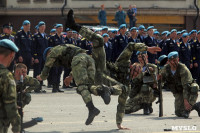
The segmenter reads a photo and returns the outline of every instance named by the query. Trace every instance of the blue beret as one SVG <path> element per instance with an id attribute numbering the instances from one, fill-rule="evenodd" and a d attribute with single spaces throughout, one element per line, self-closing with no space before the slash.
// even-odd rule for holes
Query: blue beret
<path id="1" fill-rule="evenodd" d="M 110 36 L 106 33 L 105 33 L 101 36 L 105 37 L 109 37 Z"/>
<path id="2" fill-rule="evenodd" d="M 154 28 L 154 26 L 149 26 L 147 29 L 147 31 Z"/>
<path id="3" fill-rule="evenodd" d="M 182 30 L 181 33 L 182 34 L 185 32 L 187 32 L 187 30 Z"/>
<path id="4" fill-rule="evenodd" d="M 38 122 L 42 122 L 43 121 L 43 117 L 38 117 L 36 118 L 32 118 L 32 120 L 34 120 Z"/>
<path id="5" fill-rule="evenodd" d="M 117 33 L 117 30 L 113 30 L 110 32 L 114 33 Z"/>
<path id="6" fill-rule="evenodd" d="M 136 55 L 143 54 L 147 54 L 147 51 L 142 51 L 144 52 L 137 51 Z"/>
<path id="7" fill-rule="evenodd" d="M 108 30 L 108 28 L 109 27 L 105 26 L 101 29 L 104 30 Z"/>
<path id="8" fill-rule="evenodd" d="M 43 26 L 41 25 L 45 25 L 45 22 L 41 21 L 38 23 L 38 27 Z"/>
<path id="9" fill-rule="evenodd" d="M 76 31 L 72 31 L 72 33 L 77 33 L 75 34 L 79 33 Z"/>
<path id="10" fill-rule="evenodd" d="M 168 31 L 164 31 L 160 34 L 163 35 L 168 33 Z"/>
<path id="11" fill-rule="evenodd" d="M 56 28 L 63 27 L 63 25 L 62 24 L 58 24 L 57 23 Z"/>
<path id="12" fill-rule="evenodd" d="M 181 34 L 180 30 L 179 32 L 178 30 L 177 35 Z"/>
<path id="13" fill-rule="evenodd" d="M 51 33 L 56 31 L 56 29 L 51 29 L 50 32 Z"/>
<path id="14" fill-rule="evenodd" d="M 183 33 L 182 37 L 184 38 L 190 35 L 187 33 Z"/>
<path id="15" fill-rule="evenodd" d="M 17 46 L 16 47 L 15 43 L 8 39 L 4 39 L 0 40 L 0 46 L 3 47 L 7 48 L 15 52 L 18 52 L 19 50 Z"/>
<path id="16" fill-rule="evenodd" d="M 144 29 L 145 32 L 147 32 L 147 29 Z"/>
<path id="17" fill-rule="evenodd" d="M 20 29 L 23 30 L 24 27 L 22 25 Z"/>
<path id="18" fill-rule="evenodd" d="M 66 31 L 73 31 L 69 28 L 67 28 Z"/>
<path id="19" fill-rule="evenodd" d="M 193 30 L 192 29 L 191 34 L 196 33 L 197 33 L 197 30 Z"/>
<path id="20" fill-rule="evenodd" d="M 174 52 L 170 52 L 168 55 L 168 59 L 171 59 L 179 57 L 178 56 L 178 52 L 176 51 L 172 51 Z"/>
<path id="21" fill-rule="evenodd" d="M 12 28 L 14 26 L 10 23 L 6 24 L 5 24 L 1 27 L 6 28 Z"/>
<path id="22" fill-rule="evenodd" d="M 168 61 L 168 57 L 165 55 L 163 55 L 158 58 L 158 63 L 160 68 L 163 68 L 167 61 Z"/>
<path id="23" fill-rule="evenodd" d="M 48 50 L 52 48 L 53 47 L 48 47 L 44 50 L 43 55 L 43 59 L 46 60 L 46 58 Z"/>
<path id="24" fill-rule="evenodd" d="M 198 35 L 200 33 L 200 29 L 197 33 Z"/>
<path id="25" fill-rule="evenodd" d="M 129 30 L 132 31 L 133 30 L 137 30 L 137 28 L 135 27 L 133 27 Z"/>
<path id="26" fill-rule="evenodd" d="M 171 33 L 176 32 L 178 31 L 176 29 L 172 29 L 171 32 Z"/>
<path id="27" fill-rule="evenodd" d="M 39 26 L 37 25 L 36 24 L 35 29 L 37 29 L 38 31 Z"/>
<path id="28" fill-rule="evenodd" d="M 167 36 L 167 37 L 171 35 L 171 32 L 168 32 L 166 36 Z"/>
<path id="29" fill-rule="evenodd" d="M 141 24 L 138 28 L 139 30 L 144 29 L 146 28 L 142 25 Z"/>
<path id="30" fill-rule="evenodd" d="M 25 20 L 22 25 L 26 25 L 30 24 L 30 21 L 29 20 Z"/>
<path id="31" fill-rule="evenodd" d="M 119 30 L 125 27 L 126 29 L 126 24 L 122 24 L 119 26 Z"/>
<path id="32" fill-rule="evenodd" d="M 154 35 L 159 34 L 160 34 L 157 30 L 156 32 L 155 30 Z"/>

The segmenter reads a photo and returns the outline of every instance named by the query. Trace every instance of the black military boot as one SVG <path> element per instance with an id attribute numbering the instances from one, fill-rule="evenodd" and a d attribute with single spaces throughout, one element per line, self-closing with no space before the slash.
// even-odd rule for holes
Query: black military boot
<path id="1" fill-rule="evenodd" d="M 94 106 L 92 101 L 91 101 L 85 105 L 87 106 L 87 107 L 89 111 L 88 117 L 85 123 L 87 125 L 91 124 L 95 116 L 97 116 L 100 112 L 100 110 L 95 107 Z"/>
<path id="2" fill-rule="evenodd" d="M 52 93 L 54 93 L 59 92 L 57 90 L 57 86 L 58 85 L 54 84 L 53 85 Z"/>
<path id="3" fill-rule="evenodd" d="M 183 113 L 183 117 L 185 118 L 189 118 L 190 112 L 190 111 L 185 110 Z"/>
<path id="4" fill-rule="evenodd" d="M 148 109 L 149 107 L 150 114 L 153 113 L 152 103 L 150 104 L 148 104 Z"/>
<path id="5" fill-rule="evenodd" d="M 76 30 L 78 33 L 80 31 L 81 27 L 81 26 L 75 23 L 73 10 L 71 9 L 70 9 L 67 15 L 66 27 L 67 27 L 71 29 Z"/>
<path id="6" fill-rule="evenodd" d="M 59 84 L 56 85 L 57 92 L 65 92 L 59 89 Z"/>
<path id="7" fill-rule="evenodd" d="M 146 103 L 144 103 L 143 106 L 143 114 L 145 115 L 149 115 L 150 114 L 149 105 Z"/>
<path id="8" fill-rule="evenodd" d="M 112 90 L 113 92 L 113 88 L 111 87 L 105 86 L 107 85 L 102 85 L 102 88 L 98 88 L 97 93 L 98 91 L 98 93 L 102 98 L 103 99 L 105 104 L 109 104 L 111 100 L 111 96 L 110 98 L 111 94 Z"/>
<path id="9" fill-rule="evenodd" d="M 200 102 L 197 102 L 197 103 L 193 105 L 192 110 L 196 110 L 198 112 L 199 118 L 200 116 Z"/>

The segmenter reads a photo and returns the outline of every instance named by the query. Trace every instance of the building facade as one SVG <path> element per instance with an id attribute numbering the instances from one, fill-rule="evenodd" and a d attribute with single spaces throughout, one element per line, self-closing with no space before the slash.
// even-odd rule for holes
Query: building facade
<path id="1" fill-rule="evenodd" d="M 166 30 L 170 30 L 174 28 L 178 29 L 185 29 L 190 30 L 195 28 L 194 23 L 195 18 L 197 13 L 194 4 L 194 0 L 113 0 L 115 1 L 109 0 L 67 0 L 67 5 L 64 10 L 65 18 L 67 13 L 68 9 L 73 8 L 75 13 L 75 18 L 77 22 L 86 25 L 98 25 L 99 23 L 97 16 L 100 9 L 100 5 L 103 4 L 105 5 L 105 9 L 107 12 L 107 21 L 108 25 L 115 26 L 117 25 L 115 21 L 112 21 L 117 10 L 118 5 L 122 6 L 124 11 L 128 11 L 128 6 L 131 4 L 137 5 L 138 12 L 137 15 L 137 25 L 142 24 L 146 26 L 150 25 L 154 25 L 157 30 L 161 31 Z M 53 24 L 58 23 L 65 23 L 65 19 L 61 15 L 61 8 L 66 0 L 0 0 L 0 27 L 5 23 L 9 22 L 13 23 L 15 31 L 19 30 L 22 24 L 23 20 L 28 19 L 31 23 L 31 31 L 34 32 L 34 28 L 39 21 L 45 21 L 47 25 L 47 32 L 51 29 Z M 196 29 L 199 30 L 200 28 L 200 16 L 197 21 Z M 197 0 L 197 4 L 200 5 L 200 0 Z M 130 22 L 129 21 L 127 16 L 126 23 Z"/>

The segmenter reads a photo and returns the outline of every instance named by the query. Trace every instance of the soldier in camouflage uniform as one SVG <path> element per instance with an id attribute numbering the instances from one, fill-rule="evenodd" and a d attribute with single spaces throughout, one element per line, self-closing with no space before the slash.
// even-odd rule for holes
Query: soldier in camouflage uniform
<path id="1" fill-rule="evenodd" d="M 16 52 L 18 52 L 18 49 L 15 44 L 11 41 L 7 39 L 4 39 L 0 41 L 0 98 L 0 133 L 6 133 L 8 132 L 8 128 L 10 125 L 11 123 L 12 127 L 12 131 L 15 133 L 19 133 L 20 131 L 20 116 L 17 109 L 17 101 L 16 86 L 15 81 L 12 74 L 6 67 L 9 67 L 10 64 L 14 58 Z"/>
<path id="2" fill-rule="evenodd" d="M 123 116 L 124 116 L 125 103 L 129 93 L 129 80 L 127 80 L 127 74 L 129 75 L 128 71 L 130 66 L 130 59 L 133 52 L 133 50 L 143 51 L 147 51 L 147 50 L 152 53 L 153 53 L 160 50 L 160 48 L 150 48 L 146 46 L 142 43 L 136 43 L 138 44 L 133 43 L 129 43 L 128 45 L 117 60 L 115 65 L 113 66 L 117 68 L 117 74 L 116 72 L 118 82 L 114 79 L 105 74 L 106 72 L 106 65 L 105 50 L 103 46 L 104 45 L 103 38 L 100 36 L 94 33 L 90 30 L 75 23 L 73 16 L 73 10 L 70 10 L 68 14 L 67 22 L 66 27 L 68 27 L 79 32 L 82 36 L 89 40 L 93 42 L 93 47 L 92 56 L 95 62 L 96 72 L 95 77 L 95 81 L 94 79 L 96 85 L 103 83 L 112 86 L 109 91 L 110 91 L 112 95 L 119 95 L 118 101 L 119 103 L 117 107 L 116 122 L 119 129 L 126 129 L 121 125 Z M 74 74 L 73 72 L 73 76 L 75 76 Z M 75 78 L 75 82 L 77 82 L 76 80 Z M 89 72 L 92 73 L 92 71 Z"/>
<path id="3" fill-rule="evenodd" d="M 148 115 L 152 113 L 153 112 L 152 103 L 153 102 L 154 102 L 156 98 L 153 92 L 155 91 L 152 89 L 156 89 L 157 87 L 156 77 L 157 71 L 157 66 L 153 64 L 149 63 L 148 64 L 148 59 L 147 52 L 139 52 L 139 50 L 136 54 L 140 63 L 142 70 L 142 71 L 136 78 L 132 78 L 131 86 L 131 90 L 129 96 L 130 97 L 127 101 L 126 104 L 125 113 L 127 114 L 138 111 L 138 110 L 143 109 L 144 113 L 144 115 Z M 135 65 L 133 65 L 131 71 L 131 75 L 133 75 L 135 71 Z M 150 73 L 146 70 L 147 66 L 149 68 L 150 72 Z M 145 61 L 146 63 L 143 62 Z"/>
<path id="4" fill-rule="evenodd" d="M 198 95 L 198 91 L 199 87 L 197 83 L 193 82 L 193 79 L 191 74 L 187 67 L 183 64 L 179 62 L 178 52 L 177 52 L 173 51 L 175 52 L 170 52 L 168 55 L 168 60 L 169 64 L 168 64 L 162 69 L 161 78 L 162 76 L 162 81 L 166 81 L 169 87 L 175 98 L 175 115 L 179 117 L 183 117 L 188 118 L 190 113 L 190 111 L 195 110 L 197 111 L 199 116 L 200 116 L 200 102 L 196 103 L 196 102 Z"/>
<path id="5" fill-rule="evenodd" d="M 20 87 L 22 87 L 22 106 L 24 107 L 26 105 L 30 103 L 31 99 L 30 91 L 31 92 L 32 90 L 36 90 L 39 86 L 40 88 L 40 84 L 38 80 L 32 77 L 28 76 L 27 75 L 27 68 L 25 64 L 19 63 L 15 65 L 14 70 L 14 77 L 17 85 L 16 89 L 17 87 L 18 99 L 20 94 L 20 89 L 21 89 Z M 24 78 L 23 81 L 22 86 L 20 86 L 19 81 L 20 83 L 20 77 L 22 74 Z"/>

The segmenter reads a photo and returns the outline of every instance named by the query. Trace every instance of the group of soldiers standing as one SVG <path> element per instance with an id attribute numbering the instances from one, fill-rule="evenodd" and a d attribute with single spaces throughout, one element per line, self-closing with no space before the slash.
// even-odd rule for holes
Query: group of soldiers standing
<path id="1" fill-rule="evenodd" d="M 162 33 L 163 41 L 156 38 L 158 33 L 153 30 L 153 26 L 148 27 L 146 35 L 144 26 L 134 27 L 130 28 L 130 37 L 126 36 L 126 24 L 121 24 L 118 31 L 108 31 L 108 28 L 104 27 L 101 32 L 92 30 L 75 23 L 73 16 L 73 10 L 69 10 L 67 18 L 66 28 L 67 34 L 65 38 L 62 34 L 63 30 L 63 25 L 58 23 L 55 27 L 54 34 L 49 37 L 45 34 L 45 24 L 42 20 L 36 27 L 38 31 L 32 36 L 30 33 L 30 23 L 27 19 L 23 23 L 23 29 L 18 32 L 14 39 L 15 44 L 10 40 L 11 35 L 7 33 L 1 36 L 0 47 L 0 69 L 5 71 L 0 71 L 0 82 L 2 85 L 0 89 L 0 95 L 3 97 L 0 104 L 1 108 L 0 123 L 0 132 L 7 132 L 9 125 L 12 124 L 12 132 L 20 132 L 20 120 L 16 100 L 16 84 L 22 74 L 25 82 L 24 89 L 24 105 L 30 103 L 30 97 L 26 92 L 32 91 L 41 92 L 42 81 L 48 79 L 53 86 L 52 92 L 62 92 L 59 88 L 61 74 L 64 67 L 64 83 L 67 87 L 74 80 L 77 86 L 77 92 L 82 98 L 89 112 L 85 124 L 87 125 L 91 124 L 94 118 L 100 113 L 99 109 L 94 106 L 91 94 L 101 96 L 105 104 L 109 104 L 111 99 L 110 95 L 118 95 L 118 101 L 116 117 L 116 124 L 119 129 L 127 129 L 122 124 L 124 113 L 131 113 L 143 108 L 146 116 L 153 113 L 152 102 L 160 95 L 157 86 L 157 80 L 161 80 L 166 83 L 173 94 L 175 98 L 175 114 L 179 117 L 183 117 L 188 118 L 191 111 L 196 110 L 200 117 L 200 103 L 196 103 L 198 95 L 199 86 L 193 79 L 192 75 L 189 69 L 193 66 L 192 61 L 195 60 L 194 65 L 198 68 L 198 59 L 197 55 L 192 55 L 198 53 L 197 44 L 195 44 L 198 40 L 198 36 L 200 32 L 196 32 L 197 38 L 192 38 L 191 49 L 189 48 L 190 44 L 184 39 L 190 36 L 186 33 L 182 33 L 181 38 L 177 38 L 177 32 L 174 28 L 171 32 Z M 15 60 L 13 63 L 17 62 L 20 63 L 14 66 L 14 76 L 6 69 L 12 62 L 15 55 Z M 34 78 L 28 78 L 26 74 L 29 72 L 31 64 L 34 64 Z M 189 51 L 191 56 L 189 66 L 186 57 Z M 160 66 L 163 59 L 168 59 L 168 65 L 166 62 Z M 31 87 L 27 88 L 25 86 L 32 86 L 34 83 L 38 88 Z M 11 25 L 7 25 L 7 29 L 11 29 Z M 191 54 L 192 46 L 195 52 Z M 162 75 L 156 75 L 159 70 Z M 4 35 L 9 37 L 3 40 Z M 78 38 L 79 33 L 83 38 Z M 128 96 L 130 97 L 127 101 Z"/>

